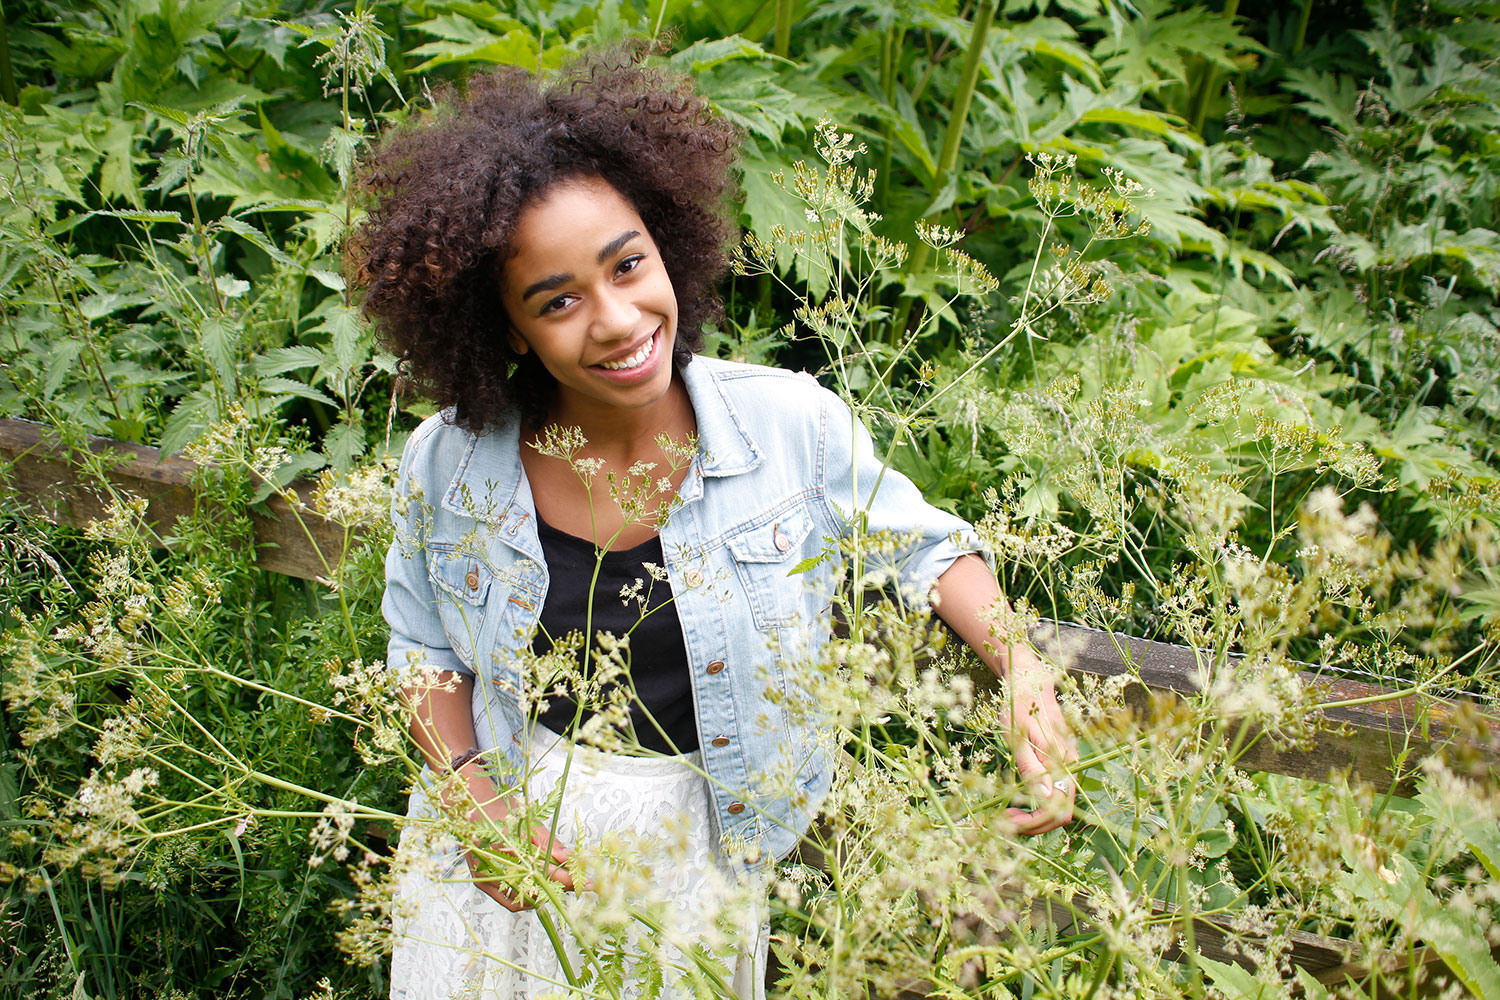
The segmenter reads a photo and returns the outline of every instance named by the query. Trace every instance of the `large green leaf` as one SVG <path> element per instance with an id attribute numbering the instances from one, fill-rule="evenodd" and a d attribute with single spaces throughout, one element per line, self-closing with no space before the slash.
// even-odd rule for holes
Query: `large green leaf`
<path id="1" fill-rule="evenodd" d="M 102 155 L 100 174 L 100 194 L 107 201 L 122 199 L 137 208 L 143 205 L 142 192 L 136 168 L 136 148 L 143 138 L 134 123 L 121 120 L 111 120 L 92 140 L 94 146 Z"/>
<path id="2" fill-rule="evenodd" d="M 256 374 L 262 376 L 281 375 L 291 371 L 318 367 L 326 362 L 326 356 L 320 348 L 309 345 L 297 345 L 270 349 L 251 361 L 251 370 Z"/>
<path id="3" fill-rule="evenodd" d="M 1215 987 L 1231 1000 L 1260 1000 L 1281 994 L 1257 979 L 1254 973 L 1237 965 L 1217 961 L 1197 954 L 1191 959 L 1209 976 Z"/>
<path id="4" fill-rule="evenodd" d="M 1229 72 L 1237 69 L 1234 58 L 1238 52 L 1264 50 L 1261 45 L 1241 33 L 1230 18 L 1195 4 L 1185 10 L 1174 10 L 1170 0 L 1135 0 L 1135 16 L 1124 22 L 1116 22 L 1094 53 L 1115 85 L 1143 87 L 1156 85 L 1164 79 L 1181 82 L 1187 81 L 1190 59 L 1207 61 Z"/>
<path id="5" fill-rule="evenodd" d="M 539 49 L 535 35 L 518 21 L 492 22 L 498 31 L 492 31 L 470 19 L 452 14 L 445 14 L 413 26 L 417 30 L 438 36 L 439 40 L 419 46 L 410 52 L 410 56 L 426 58 L 413 71 L 423 73 L 446 64 L 480 62 L 498 65 L 535 66 Z"/>
<path id="6" fill-rule="evenodd" d="M 261 379 L 260 388 L 263 393 L 287 397 L 298 397 L 318 402 L 336 409 L 339 403 L 315 386 L 278 376 Z"/>
<path id="7" fill-rule="evenodd" d="M 1500 883 L 1500 830 L 1492 816 L 1477 808 L 1466 797 L 1446 793 L 1425 783 L 1416 796 L 1416 800 L 1432 818 L 1460 835 L 1469 851 L 1479 860 L 1492 879 Z"/>

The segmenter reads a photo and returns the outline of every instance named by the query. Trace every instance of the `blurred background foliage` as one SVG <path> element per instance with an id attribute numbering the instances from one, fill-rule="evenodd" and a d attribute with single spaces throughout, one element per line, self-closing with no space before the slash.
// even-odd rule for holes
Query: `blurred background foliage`
<path id="1" fill-rule="evenodd" d="M 273 3 L 254 0 L 7 1 L 0 99 L 0 415 L 46 421 L 71 443 L 90 433 L 177 451 L 244 409 L 249 447 L 287 447 L 279 480 L 390 456 L 430 406 L 393 395 L 393 359 L 377 350 L 342 274 L 339 246 L 360 208 L 350 182 L 363 147 L 437 85 L 498 64 L 555 67 L 573 51 L 632 35 L 651 35 L 745 137 L 740 223 L 769 244 L 807 221 L 775 179 L 811 155 L 818 121 L 826 115 L 868 148 L 858 166 L 874 170 L 870 230 L 915 247 L 900 265 L 879 271 L 862 299 L 869 373 L 841 386 L 859 395 L 879 377 L 889 399 L 968 375 L 914 426 L 866 412 L 898 465 L 936 502 L 974 519 L 1002 513 L 1010 525 L 1064 525 L 1070 539 L 1049 563 L 1005 566 L 1006 588 L 1049 615 L 1165 639 L 1183 638 L 1160 609 L 1196 520 L 1161 497 L 1195 495 L 1226 513 L 1239 544 L 1273 561 L 1295 561 L 1294 513 L 1313 488 L 1334 481 L 1349 508 L 1370 503 L 1399 550 L 1429 553 L 1500 517 L 1495 447 L 1500 427 L 1500 197 L 1500 2 L 1102 0 L 811 2 L 790 0 Z M 276 886 L 284 906 L 224 875 L 225 860 L 163 859 L 172 877 L 142 877 L 138 908 L 106 907 L 88 882 L 35 886 L 0 916 L 7 957 L 0 990 L 69 996 L 89 954 L 89 995 L 303 995 L 327 972 L 341 991 L 379 992 L 378 972 L 330 968 L 326 902 L 349 889 L 336 873 L 305 874 L 306 843 L 268 833 L 233 869 Z M 222 641 L 275 672 L 296 678 L 333 656 L 380 656 L 379 620 L 365 615 L 357 650 L 316 633 L 320 598 L 257 575 L 205 525 L 198 559 L 241 586 Z M 792 313 L 842 290 L 786 253 L 771 273 L 737 277 L 724 288 L 730 321 L 709 340 L 721 356 L 819 369 L 828 346 Z M 1413 611 L 1399 587 L 1327 628 L 1357 633 L 1384 612 L 1412 613 L 1445 641 L 1408 640 L 1432 662 L 1472 644 L 1500 603 L 1494 556 L 1454 550 L 1452 580 Z M 1106 167 L 1152 192 L 1138 204 L 1150 232 L 1096 243 L 1085 219 L 1045 218 L 1027 185 L 1040 153 L 1074 156 L 1077 182 L 1107 186 Z M 20 541 L 29 515 L 9 492 L 0 503 L 10 628 L 88 559 L 85 541 L 62 537 L 44 560 Z M 1066 304 L 1034 324 L 1018 312 L 1039 241 L 1081 250 L 1112 293 L 1087 309 Z M 1002 284 L 978 309 L 953 309 L 946 275 L 916 238 L 918 222 L 949 226 Z M 93 734 L 80 733 L 75 761 L 30 762 L 8 731 L 15 757 L 0 764 L 1 821 L 19 831 L 27 774 L 80 768 Z M 350 753 L 301 741 L 311 784 L 347 785 Z M 1066 571 L 1084 571 L 1109 600 L 1075 601 Z M 148 961 L 140 934 L 154 934 L 182 963 Z M 240 738 L 263 754 L 290 752 L 249 724 Z M 265 497 L 246 481 L 228 491 L 241 508 Z M 378 571 L 350 599 L 374 607 Z M 20 834 L 12 871 L 36 862 Z"/>

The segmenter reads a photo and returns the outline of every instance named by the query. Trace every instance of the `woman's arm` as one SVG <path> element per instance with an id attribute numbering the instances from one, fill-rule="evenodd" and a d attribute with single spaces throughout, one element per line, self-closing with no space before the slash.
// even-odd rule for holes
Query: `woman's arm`
<path id="1" fill-rule="evenodd" d="M 1051 673 L 1027 647 L 996 645 L 985 613 L 997 604 L 1005 605 L 994 576 L 982 558 L 972 553 L 957 558 L 936 581 L 936 612 L 1001 678 L 1009 679 L 1010 721 L 1008 736 L 1021 779 L 1032 787 L 1044 804 L 1032 811 L 1013 808 L 1008 812 L 1022 834 L 1037 834 L 1060 827 L 1072 819 L 1075 786 L 1071 778 L 1062 783 L 1068 762 L 1078 759 L 1076 749 L 1057 701 Z"/>
<path id="2" fill-rule="evenodd" d="M 1021 647 L 997 647 L 981 614 L 1004 600 L 989 566 L 972 551 L 980 545 L 972 526 L 956 516 L 930 506 L 910 479 L 880 461 L 868 431 L 843 400 L 825 390 L 822 397 L 825 410 L 820 425 L 827 429 L 820 481 L 835 526 L 847 531 L 855 511 L 866 515 L 866 533 L 884 532 L 917 540 L 888 565 L 906 581 L 935 587 L 938 613 L 1000 677 L 1010 679 L 1012 719 L 1007 731 L 1020 774 L 1045 803 L 1037 810 L 1012 809 L 1009 814 L 1023 833 L 1040 833 L 1060 826 L 1072 819 L 1073 782 L 1058 787 L 1053 780 L 1063 780 L 1066 764 L 1077 756 L 1055 697 L 1051 676 L 1028 650 Z"/>
<path id="3" fill-rule="evenodd" d="M 437 774 L 447 774 L 451 760 L 476 746 L 475 732 L 471 714 L 473 676 L 456 672 L 443 672 L 435 685 L 422 688 L 408 687 L 403 692 L 411 712 L 410 733 L 430 767 Z M 446 804 L 461 809 L 467 805 L 469 821 L 498 823 L 504 820 L 513 806 L 513 798 L 500 794 L 484 767 L 483 758 L 476 757 L 460 765 L 456 774 L 464 781 L 465 793 L 445 787 Z M 551 841 L 549 877 L 567 890 L 574 890 L 573 876 L 564 867 L 571 853 L 567 847 L 551 838 L 545 826 L 532 831 L 532 842 L 542 848 Z M 475 886 L 511 911 L 529 908 L 530 904 L 506 894 L 479 873 L 476 855 L 469 850 L 467 859 Z"/>

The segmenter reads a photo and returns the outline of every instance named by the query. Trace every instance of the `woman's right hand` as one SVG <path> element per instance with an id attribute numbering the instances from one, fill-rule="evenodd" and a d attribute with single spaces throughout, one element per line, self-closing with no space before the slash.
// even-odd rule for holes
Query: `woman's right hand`
<path id="1" fill-rule="evenodd" d="M 514 799 L 500 794 L 483 768 L 481 760 L 477 760 L 460 768 L 460 776 L 467 779 L 469 801 L 475 804 L 468 818 L 478 828 L 503 824 L 514 805 Z M 536 905 L 533 900 L 507 892 L 503 886 L 506 880 L 486 870 L 489 866 L 480 850 L 470 849 L 465 854 L 471 878 L 475 887 L 513 913 L 531 909 Z M 565 891 L 578 891 L 572 873 L 565 867 L 572 854 L 571 849 L 556 839 L 545 826 L 536 826 L 531 829 L 530 844 L 547 855 L 545 877 L 556 883 Z M 511 847 L 496 848 L 496 853 L 515 854 Z M 582 888 L 587 891 L 592 887 L 586 883 Z"/>
<path id="2" fill-rule="evenodd" d="M 442 673 L 430 681 L 404 689 L 403 694 L 411 711 L 410 732 L 432 771 L 443 776 L 438 787 L 446 815 L 466 815 L 475 828 L 502 827 L 515 805 L 514 798 L 500 794 L 485 767 L 484 757 L 467 755 L 454 774 L 446 773 L 455 748 L 477 747 L 471 711 L 474 679 L 470 674 Z M 498 844 L 487 851 L 479 844 L 464 853 L 474 885 L 512 912 L 532 908 L 534 901 L 518 897 L 502 888 L 505 880 L 487 869 L 484 854 L 515 854 L 513 848 Z M 544 875 L 566 891 L 577 891 L 572 875 L 565 866 L 572 852 L 569 847 L 557 841 L 545 827 L 532 828 L 529 843 L 548 856 Z"/>

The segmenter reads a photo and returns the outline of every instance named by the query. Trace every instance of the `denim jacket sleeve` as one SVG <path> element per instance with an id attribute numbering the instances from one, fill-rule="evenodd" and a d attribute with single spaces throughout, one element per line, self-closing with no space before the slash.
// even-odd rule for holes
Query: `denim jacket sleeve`
<path id="1" fill-rule="evenodd" d="M 390 508 L 395 532 L 386 558 L 386 587 L 381 610 L 390 628 L 386 667 L 400 678 L 422 665 L 472 676 L 475 672 L 454 652 L 436 610 L 438 602 L 427 569 L 426 544 L 432 513 L 430 494 L 440 492 L 441 486 L 423 481 L 420 455 L 439 429 L 432 417 L 412 434 L 404 449 Z"/>
<path id="2" fill-rule="evenodd" d="M 823 496 L 832 509 L 828 513 L 834 523 L 843 525 L 846 536 L 862 514 L 866 533 L 888 532 L 904 543 L 892 552 L 875 545 L 871 550 L 871 568 L 896 578 L 918 600 L 925 599 L 938 578 L 959 556 L 976 551 L 988 557 L 970 523 L 930 505 L 907 476 L 884 464 L 876 453 L 868 430 L 835 393 L 828 392 L 823 412 L 825 449 L 819 471 Z"/>

